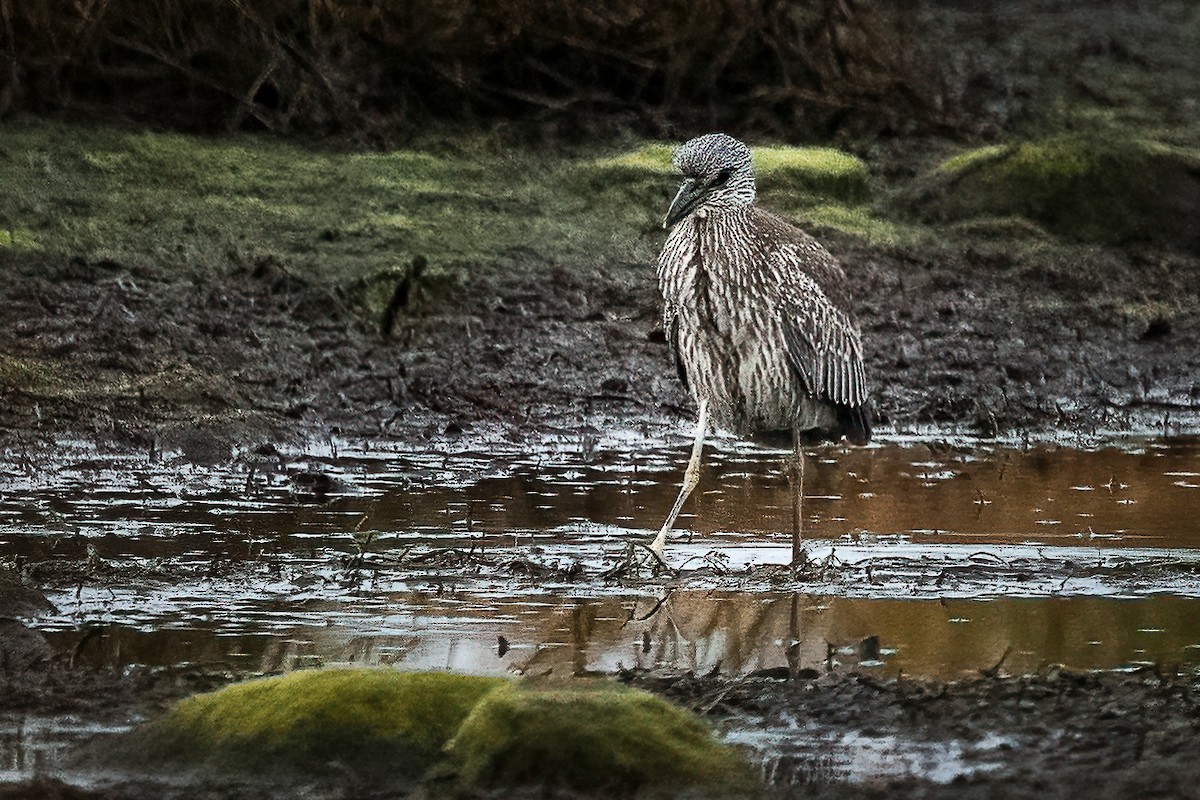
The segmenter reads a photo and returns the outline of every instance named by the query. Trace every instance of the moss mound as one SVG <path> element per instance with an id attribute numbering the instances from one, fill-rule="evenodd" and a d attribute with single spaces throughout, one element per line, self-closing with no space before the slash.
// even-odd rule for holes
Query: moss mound
<path id="1" fill-rule="evenodd" d="M 705 797 L 741 794 L 754 784 L 748 767 L 728 748 L 714 741 L 705 725 L 695 716 L 645 692 L 614 688 L 554 691 L 511 688 L 492 692 L 475 707 L 446 749 L 463 790 L 480 790 L 533 786 L 580 791 L 592 796 L 627 796 L 639 793 L 657 794 L 685 790 L 703 791 Z"/>
<path id="2" fill-rule="evenodd" d="M 760 147 L 755 149 L 755 166 L 760 190 L 766 195 L 785 193 L 822 199 L 852 203 L 865 201 L 869 195 L 869 171 L 865 162 L 854 156 L 833 148 Z"/>
<path id="3" fill-rule="evenodd" d="M 945 162 L 918 190 L 918 206 L 938 221 L 957 221 L 978 217 L 1020 216 L 1068 238 L 1107 243 L 1154 241 L 1194 248 L 1200 244 L 1200 152 L 1104 132 L 1068 133 L 1033 142 L 1023 142 L 968 151 Z"/>
<path id="4" fill-rule="evenodd" d="M 859 202 L 866 200 L 869 194 L 867 165 L 855 156 L 832 148 L 809 148 L 774 146 L 753 147 L 759 191 L 766 196 L 777 195 L 814 202 L 822 201 Z M 661 143 L 652 143 L 616 156 L 589 161 L 580 165 L 579 172 L 589 193 L 617 192 L 655 209 L 668 201 L 675 191 L 679 177 L 672 165 L 673 146 Z"/>
<path id="5" fill-rule="evenodd" d="M 339 774 L 345 769 L 398 781 L 418 779 L 437 759 L 443 746 L 482 696 L 504 684 L 506 680 L 439 673 L 410 673 L 365 669 L 333 669 L 297 672 L 285 676 L 250 681 L 181 700 L 163 718 L 146 727 L 136 738 L 136 750 L 149 762 L 192 765 L 227 770 L 269 773 Z"/>

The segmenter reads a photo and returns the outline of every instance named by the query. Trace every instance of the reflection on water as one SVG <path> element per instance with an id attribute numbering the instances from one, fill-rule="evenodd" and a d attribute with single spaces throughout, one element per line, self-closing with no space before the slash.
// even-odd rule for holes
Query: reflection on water
<path id="1" fill-rule="evenodd" d="M 436 598 L 421 594 L 391 597 L 387 619 L 363 620 L 360 624 L 286 625 L 254 634 L 234 634 L 217 626 L 142 630 L 118 625 L 52 633 L 55 644 L 74 650 L 81 661 L 111 665 L 192 666 L 266 672 L 342 663 L 401 666 L 405 668 L 568 676 L 633 668 L 658 668 L 739 674 L 775 669 L 810 670 L 866 669 L 880 674 L 952 679 L 1000 665 L 1016 674 L 1056 663 L 1079 669 L 1108 669 L 1151 663 L 1169 666 L 1200 666 L 1200 600 L 1162 595 L 1131 599 L 1093 597 L 997 598 L 986 600 L 921 600 L 824 597 L 793 593 L 679 592 L 665 597 L 556 598 L 528 597 L 477 599 Z"/>
<path id="2" fill-rule="evenodd" d="M 81 741 L 98 736 L 108 736 L 128 731 L 132 725 L 115 725 L 110 722 L 98 722 L 74 716 L 46 717 L 10 713 L 0 715 L 0 784 L 20 781 L 32 775 L 54 774 L 73 748 Z"/>
<path id="3" fill-rule="evenodd" d="M 805 727 L 802 735 L 794 735 L 801 723 L 793 721 L 793 736 L 770 726 L 735 727 L 727 733 L 727 740 L 748 748 L 762 765 L 764 782 L 774 785 L 805 785 L 840 781 L 854 783 L 880 782 L 884 780 L 916 777 L 943 784 L 974 774 L 993 771 L 1002 767 L 1004 751 L 1015 743 L 1011 738 L 991 734 L 980 741 L 967 742 L 954 739 L 922 742 L 906 741 L 890 735 L 873 735 L 856 731 L 831 734 Z"/>
<path id="4" fill-rule="evenodd" d="M 1150 447 L 1131 450 L 1016 449 L 932 449 L 925 445 L 818 451 L 806 475 L 807 536 L 834 539 L 863 532 L 878 536 L 905 535 L 925 543 L 1033 542 L 1037 543 L 1174 547 L 1200 547 L 1200 529 L 1190 523 L 1200 511 L 1200 445 L 1191 443 L 1170 448 Z M 547 469 L 523 470 L 506 477 L 483 480 L 464 490 L 385 494 L 372 509 L 369 523 L 387 528 L 426 528 L 470 521 L 475 530 L 546 529 L 581 520 L 639 530 L 655 530 L 673 501 L 684 459 L 681 453 L 673 469 L 665 473 L 635 469 L 567 469 L 559 480 L 547 481 Z M 791 495 L 778 455 L 719 452 L 707 458 L 698 492 L 685 509 L 680 526 L 701 535 L 758 536 L 790 532 Z"/>
<path id="5" fill-rule="evenodd" d="M 43 623 L 70 639 L 86 625 L 110 625 L 93 647 L 117 647 L 105 660 L 160 665 L 213 659 L 269 671 L 334 660 L 487 671 L 510 669 L 611 670 L 620 665 L 747 671 L 786 663 L 825 664 L 828 647 L 842 648 L 876 635 L 884 651 L 879 669 L 943 676 L 994 663 L 1009 648 L 1006 666 L 1024 670 L 1049 661 L 1104 668 L 1144 660 L 1193 662 L 1197 642 L 1195 600 L 1167 595 L 1133 598 L 1002 597 L 1021 584 L 976 587 L 977 600 L 947 599 L 939 581 L 924 589 L 938 600 L 912 600 L 903 585 L 870 590 L 871 599 L 750 592 L 676 592 L 643 623 L 647 605 L 657 602 L 602 583 L 529 586 L 510 574 L 449 577 L 379 567 L 367 576 L 350 576 L 343 567 L 369 532 L 371 555 L 397 559 L 415 547 L 464 546 L 497 553 L 597 564 L 627 536 L 655 529 L 672 498 L 685 452 L 613 453 L 590 464 L 560 453 L 492 459 L 476 454 L 409 453 L 302 464 L 292 478 L 248 488 L 245 473 L 141 464 L 125 472 L 81 470 L 46 486 L 27 475 L 0 498 L 0 539 L 7 554 L 34 562 L 85 561 L 97 579 L 75 581 L 54 597 L 63 613 Z M 901 553 L 916 565 L 986 546 L 1023 544 L 1029 570 L 1051 551 L 1060 560 L 1100 563 L 1099 553 L 1195 556 L 1200 541 L 1200 440 L 1099 449 L 951 447 L 921 443 L 816 452 L 808 479 L 809 537 L 836 542 L 841 554 Z M 783 548 L 791 499 L 775 452 L 717 448 L 673 550 L 678 564 L 697 552 L 736 567 L 762 543 Z M 1055 594 L 1069 585 L 1058 577 L 1025 589 Z M 502 660 L 493 657 L 499 635 L 513 644 Z M 329 496 L 313 497 L 313 485 L 326 486 Z"/>
<path id="6" fill-rule="evenodd" d="M 1018 671 L 1053 662 L 1107 669 L 1135 662 L 1196 663 L 1200 609 L 1195 599 L 1173 595 L 1171 583 L 1145 584 L 1159 594 L 1141 597 L 1007 597 L 1014 591 L 1103 594 L 1114 590 L 1057 575 L 1038 582 L 1018 573 L 1008 584 L 974 585 L 967 599 L 943 591 L 940 577 L 913 600 L 909 586 L 830 585 L 826 596 L 758 591 L 677 591 L 656 607 L 662 594 L 647 597 L 604 583 L 529 583 L 486 570 L 407 572 L 390 564 L 416 548 L 467 546 L 508 558 L 581 561 L 593 576 L 604 554 L 618 552 L 623 538 L 653 530 L 672 499 L 685 452 L 624 452 L 587 464 L 560 453 L 495 459 L 424 452 L 302 463 L 291 481 L 278 476 L 247 491 L 246 473 L 133 464 L 127 472 L 89 470 L 40 486 L 35 476 L 16 481 L 0 500 L 0 541 L 6 553 L 31 562 L 86 561 L 96 580 L 74 580 L 54 597 L 62 612 L 42 626 L 73 645 L 81 634 L 90 638 L 81 651 L 112 664 L 222 663 L 269 671 L 345 660 L 476 671 L 610 671 L 625 665 L 744 672 L 783 665 L 815 667 L 854 660 L 844 649 L 878 636 L 881 651 L 872 669 L 942 677 L 995 664 L 1006 651 L 1005 667 Z M 1057 562 L 1110 565 L 1144 552 L 1146 565 L 1167 556 L 1195 559 L 1200 545 L 1200 439 L 1119 448 L 956 448 L 920 443 L 817 452 L 809 471 L 809 536 L 834 542 L 840 558 L 897 552 L 914 565 L 935 565 L 948 554 L 1003 545 L 1025 555 L 1022 570 L 1033 572 L 1053 554 Z M 738 568 L 749 556 L 786 550 L 790 490 L 779 468 L 779 454 L 752 449 L 720 449 L 711 458 L 673 551 L 677 564 L 697 555 Z M 369 534 L 375 571 L 351 575 L 344 567 Z M 1175 593 L 1194 595 L 1194 581 L 1176 585 Z M 503 657 L 496 656 L 498 636 L 510 643 Z M 329 495 L 315 498 L 314 483 L 328 486 Z M 1144 594 L 1126 580 L 1123 594 Z"/>

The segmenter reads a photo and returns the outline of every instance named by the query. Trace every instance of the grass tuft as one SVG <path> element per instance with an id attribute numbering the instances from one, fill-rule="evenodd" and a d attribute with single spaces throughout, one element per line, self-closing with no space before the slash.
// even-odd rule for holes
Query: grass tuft
<path id="1" fill-rule="evenodd" d="M 809 197 L 814 201 L 839 201 L 845 203 L 862 202 L 869 198 L 869 169 L 861 159 L 836 149 L 819 147 L 810 148 L 776 147 L 769 146 L 754 149 L 755 165 L 760 188 L 764 195 L 787 194 Z"/>
<path id="2" fill-rule="evenodd" d="M 0 247 L 27 250 L 36 250 L 40 249 L 31 231 L 24 229 L 0 229 Z"/>
<path id="3" fill-rule="evenodd" d="M 775 146 L 760 146 L 753 148 L 757 183 L 761 192 L 768 196 L 786 196 L 792 200 L 854 202 L 866 200 L 869 195 L 869 171 L 865 162 L 841 150 L 819 147 L 806 148 Z M 673 146 L 660 143 L 650 143 L 618 155 L 580 162 L 578 169 L 582 186 L 589 192 L 615 191 L 648 203 L 656 199 L 669 201 L 680 179 L 672 164 Z"/>

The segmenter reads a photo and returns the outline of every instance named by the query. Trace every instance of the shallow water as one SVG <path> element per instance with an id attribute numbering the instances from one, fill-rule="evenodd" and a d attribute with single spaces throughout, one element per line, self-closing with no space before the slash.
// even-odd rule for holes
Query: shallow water
<path id="1" fill-rule="evenodd" d="M 684 570 L 679 578 L 619 581 L 601 579 L 632 537 L 646 541 L 673 500 L 687 451 L 631 448 L 584 453 L 574 447 L 530 453 L 370 452 L 341 444 L 338 454 L 294 459 L 274 475 L 249 475 L 245 465 L 213 470 L 166 463 L 82 461 L 65 470 L 8 475 L 0 502 L 0 543 L 6 558 L 33 565 L 52 583 L 58 612 L 37 621 L 54 645 L 84 664 L 265 672 L 348 662 L 486 673 L 582 674 L 637 667 L 749 673 L 759 670 L 843 670 L 946 679 L 997 667 L 1016 673 L 1059 663 L 1081 669 L 1128 669 L 1144 663 L 1200 669 L 1200 439 L 1136 441 L 1094 448 L 952 445 L 919 441 L 895 442 L 860 450 L 813 449 L 805 467 L 807 552 L 825 567 L 798 578 L 774 567 L 790 559 L 791 496 L 780 454 L 721 441 L 708 451 L 701 486 L 681 519 L 667 559 Z M 966 753 L 963 770 L 986 768 L 988 743 L 942 743 L 925 755 L 916 744 L 859 739 L 814 751 L 782 748 L 768 767 L 782 776 L 887 777 L 895 764 L 934 777 L 922 764 L 949 763 L 953 746 Z M 0 737 L 0 762 L 19 773 L 51 752 L 55 720 L 11 721 Z M 825 741 L 811 730 L 795 741 Z"/>

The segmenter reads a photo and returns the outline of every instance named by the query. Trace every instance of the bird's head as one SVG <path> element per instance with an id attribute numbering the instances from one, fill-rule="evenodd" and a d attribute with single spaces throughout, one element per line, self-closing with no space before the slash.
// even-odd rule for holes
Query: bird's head
<path id="1" fill-rule="evenodd" d="M 750 149 L 737 139 L 722 133 L 712 133 L 693 139 L 676 149 L 673 159 L 674 166 L 682 173 L 684 180 L 665 217 L 663 227 L 668 228 L 692 213 L 703 216 L 711 212 L 726 211 L 751 205 L 755 198 L 754 170 Z"/>

